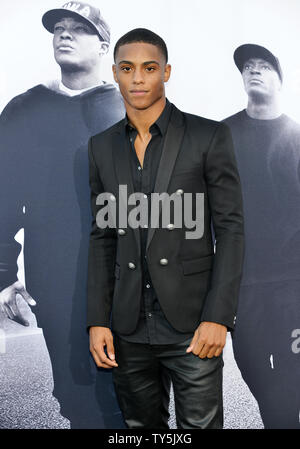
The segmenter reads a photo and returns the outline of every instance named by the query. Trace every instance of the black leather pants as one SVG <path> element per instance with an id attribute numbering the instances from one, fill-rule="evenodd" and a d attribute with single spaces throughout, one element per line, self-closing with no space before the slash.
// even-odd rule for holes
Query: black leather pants
<path id="1" fill-rule="evenodd" d="M 115 336 L 114 340 L 116 360 L 118 364 L 118 368 L 113 368 L 113 379 L 120 408 L 127 426 L 132 429 L 144 428 L 153 429 L 167 429 L 169 415 L 168 411 L 170 387 L 172 381 L 174 393 L 177 428 L 188 429 L 221 429 L 223 425 L 222 376 L 223 361 L 222 356 L 202 359 L 191 353 L 187 354 L 186 351 L 191 339 L 178 344 L 160 345 L 152 345 L 127 342 Z"/>

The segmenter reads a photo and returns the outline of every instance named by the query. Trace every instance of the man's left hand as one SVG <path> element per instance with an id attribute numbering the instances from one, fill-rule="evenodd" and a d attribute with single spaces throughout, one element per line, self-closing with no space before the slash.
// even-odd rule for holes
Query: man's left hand
<path id="1" fill-rule="evenodd" d="M 192 352 L 200 358 L 208 358 L 217 357 L 221 354 L 226 342 L 227 328 L 226 326 L 217 323 L 211 322 L 202 322 L 198 327 L 195 332 L 192 340 L 189 346 L 186 351 L 187 353 Z"/>

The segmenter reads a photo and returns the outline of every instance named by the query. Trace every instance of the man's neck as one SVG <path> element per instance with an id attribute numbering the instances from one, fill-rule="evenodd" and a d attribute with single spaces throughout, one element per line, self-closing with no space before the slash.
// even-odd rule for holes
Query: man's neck
<path id="1" fill-rule="evenodd" d="M 78 90 L 90 88 L 102 84 L 101 76 L 100 75 L 100 70 L 95 70 L 91 72 L 78 71 L 74 72 L 66 72 L 62 70 L 61 73 L 61 78 L 63 85 L 70 89 L 74 90 Z"/>
<path id="2" fill-rule="evenodd" d="M 149 130 L 152 124 L 156 121 L 163 111 L 166 104 L 166 99 L 164 95 L 161 99 L 146 109 L 133 109 L 130 105 L 126 104 L 126 110 L 128 118 L 130 122 L 136 129 L 138 133 L 141 137 L 149 134 Z"/>
<path id="3" fill-rule="evenodd" d="M 278 99 L 271 99 L 265 102 L 259 102 L 253 101 L 249 97 L 248 104 L 246 110 L 248 115 L 252 118 L 262 120 L 270 120 L 278 118 L 282 113 L 280 103 Z"/>

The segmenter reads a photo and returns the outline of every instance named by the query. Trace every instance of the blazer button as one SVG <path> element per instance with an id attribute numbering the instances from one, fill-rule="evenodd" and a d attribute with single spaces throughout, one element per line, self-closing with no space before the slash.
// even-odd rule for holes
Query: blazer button
<path id="1" fill-rule="evenodd" d="M 160 264 L 164 266 L 168 264 L 168 259 L 164 258 L 162 259 L 160 259 Z"/>
<path id="2" fill-rule="evenodd" d="M 112 193 L 109 198 L 110 198 L 111 201 L 115 202 L 116 200 L 116 198 Z"/>
<path id="3" fill-rule="evenodd" d="M 177 189 L 176 194 L 177 195 L 181 195 L 185 192 L 181 189 Z"/>
<path id="4" fill-rule="evenodd" d="M 175 228 L 175 225 L 171 223 L 167 225 L 167 229 L 171 231 L 172 230 Z"/>
<path id="5" fill-rule="evenodd" d="M 126 234 L 126 231 L 123 229 L 118 229 L 118 234 L 122 236 Z"/>
<path id="6" fill-rule="evenodd" d="M 137 267 L 136 266 L 134 263 L 130 262 L 129 261 L 128 266 L 131 270 L 133 270 Z"/>

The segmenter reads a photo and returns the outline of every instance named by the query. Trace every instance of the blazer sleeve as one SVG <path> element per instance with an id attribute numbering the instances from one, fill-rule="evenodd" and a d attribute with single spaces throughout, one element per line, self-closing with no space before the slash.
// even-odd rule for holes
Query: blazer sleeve
<path id="1" fill-rule="evenodd" d="M 115 277 L 114 279 L 117 239 L 116 230 L 108 227 L 104 228 L 98 228 L 96 218 L 98 213 L 102 206 L 96 205 L 97 196 L 104 192 L 99 170 L 94 159 L 93 148 L 93 138 L 90 138 L 88 151 L 89 159 L 89 173 L 91 197 L 92 224 L 90 234 L 88 264 L 87 301 L 87 327 L 94 326 L 99 326 L 110 327 L 110 319 Z"/>
<path id="2" fill-rule="evenodd" d="M 211 287 L 206 298 L 201 320 L 215 322 L 225 325 L 230 329 L 234 329 L 235 317 L 237 309 L 240 283 L 241 279 L 244 253 L 244 239 L 242 193 L 234 152 L 233 142 L 229 128 L 223 123 L 219 123 L 208 150 L 205 167 L 205 173 L 208 191 L 208 201 L 212 219 L 212 223 L 215 237 L 215 252 L 212 276 Z"/>

